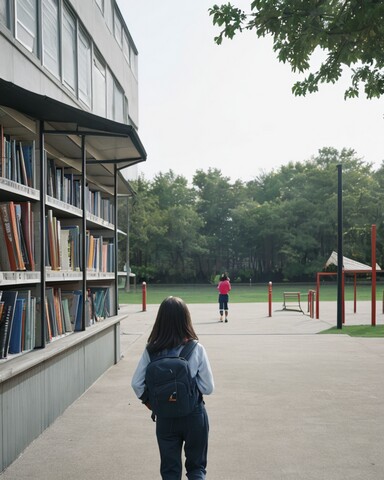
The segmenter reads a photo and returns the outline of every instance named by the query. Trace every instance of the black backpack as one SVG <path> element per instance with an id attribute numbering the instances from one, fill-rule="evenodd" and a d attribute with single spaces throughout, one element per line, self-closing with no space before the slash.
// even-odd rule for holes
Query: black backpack
<path id="1" fill-rule="evenodd" d="M 145 380 L 150 406 L 154 414 L 159 417 L 170 418 L 182 417 L 190 414 L 198 403 L 200 398 L 200 393 L 197 387 L 196 379 L 191 377 L 188 360 L 193 350 L 197 345 L 197 341 L 191 339 L 183 348 L 178 356 L 170 351 L 163 355 L 155 354 L 150 355 L 151 362 L 147 365 Z"/>

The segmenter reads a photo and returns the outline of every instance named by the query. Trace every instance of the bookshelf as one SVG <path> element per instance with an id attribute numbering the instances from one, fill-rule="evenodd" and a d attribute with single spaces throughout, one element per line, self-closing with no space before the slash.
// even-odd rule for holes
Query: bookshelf
<path id="1" fill-rule="evenodd" d="M 0 365 L 25 352 L 46 347 L 53 341 L 86 329 L 101 321 L 118 314 L 117 223 L 117 193 L 131 194 L 131 189 L 121 174 L 120 169 L 145 159 L 146 154 L 132 128 L 106 120 L 89 114 L 78 124 L 79 115 L 84 115 L 83 111 L 66 106 L 62 112 L 64 119 L 60 122 L 60 113 L 49 109 L 41 110 L 22 112 L 6 105 L 0 105 L 0 238 L 6 245 L 0 256 L 0 316 L 2 320 L 0 332 Z"/>
<path id="2" fill-rule="evenodd" d="M 12 85 L 0 79 L 0 174 L 0 321 L 0 423 L 1 427 L 0 472 L 14 461 L 26 447 L 109 368 L 120 360 L 120 322 L 128 315 L 118 310 L 117 232 L 117 194 L 132 195 L 132 190 L 119 170 L 146 159 L 146 153 L 133 127 L 110 121 Z M 20 165 L 5 165 L 5 139 L 14 144 L 13 151 Z M 22 164 L 29 152 L 33 161 L 33 170 Z M 33 151 L 20 153 L 24 145 L 35 146 Z M 3 332 L 7 323 L 8 333 Z"/>

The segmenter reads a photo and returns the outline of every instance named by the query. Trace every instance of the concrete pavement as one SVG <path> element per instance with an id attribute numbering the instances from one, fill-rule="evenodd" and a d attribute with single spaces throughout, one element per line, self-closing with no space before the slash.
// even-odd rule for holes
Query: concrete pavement
<path id="1" fill-rule="evenodd" d="M 281 311 L 282 303 L 273 304 L 273 316 L 269 319 L 267 304 L 231 304 L 229 324 L 219 323 L 216 305 L 190 305 L 193 321 L 201 342 L 206 348 L 212 365 L 216 386 L 215 393 L 205 399 L 211 426 L 207 479 L 219 480 L 382 480 L 384 476 L 383 442 L 384 438 L 384 339 L 354 338 L 344 335 L 315 335 L 320 331 L 336 324 L 336 304 L 323 302 L 320 307 L 320 320 L 311 319 L 299 312 Z M 154 480 L 159 478 L 159 459 L 155 435 L 155 425 L 150 419 L 149 413 L 134 396 L 130 386 L 130 379 L 143 350 L 157 311 L 157 306 L 147 305 L 147 312 L 141 312 L 138 305 L 124 307 L 131 315 L 121 326 L 122 360 L 107 372 L 50 427 L 0 476 L 2 480 L 73 480 Z M 352 304 L 347 304 L 347 324 L 370 323 L 370 302 L 359 302 L 357 315 L 352 314 Z M 378 325 L 383 323 L 384 316 L 378 303 L 377 310 Z"/>

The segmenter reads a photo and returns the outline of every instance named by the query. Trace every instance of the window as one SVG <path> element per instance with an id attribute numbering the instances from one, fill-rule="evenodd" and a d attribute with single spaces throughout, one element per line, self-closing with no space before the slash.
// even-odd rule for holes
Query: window
<path id="1" fill-rule="evenodd" d="M 103 14 L 104 14 L 104 0 L 96 0 L 96 3 Z"/>
<path id="2" fill-rule="evenodd" d="M 16 0 L 16 38 L 31 52 L 37 54 L 37 4 L 36 0 Z"/>
<path id="3" fill-rule="evenodd" d="M 104 15 L 107 26 L 111 33 L 112 31 L 113 33 L 113 26 L 114 28 L 113 21 L 113 11 L 112 7 L 111 0 L 104 0 Z"/>
<path id="4" fill-rule="evenodd" d="M 130 63 L 132 71 L 136 78 L 138 77 L 138 57 L 135 53 L 131 47 L 130 52 L 130 58 L 131 62 Z"/>
<path id="5" fill-rule="evenodd" d="M 113 108 L 114 100 L 114 80 L 112 75 L 109 69 L 107 69 L 107 118 L 112 119 L 114 118 L 114 106 Z"/>
<path id="6" fill-rule="evenodd" d="M 121 123 L 124 123 L 124 95 L 123 91 L 119 85 L 115 82 L 114 87 L 114 120 Z"/>
<path id="7" fill-rule="evenodd" d="M 9 28 L 9 0 L 0 0 L 0 22 Z"/>
<path id="8" fill-rule="evenodd" d="M 130 63 L 130 47 L 128 37 L 125 31 L 123 33 L 123 53 L 129 65 Z"/>
<path id="9" fill-rule="evenodd" d="M 114 12 L 114 35 L 117 42 L 121 47 L 122 45 L 122 23 L 120 18 L 116 10 Z"/>
<path id="10" fill-rule="evenodd" d="M 76 23 L 74 18 L 66 6 L 63 4 L 63 18 L 62 41 L 63 74 L 63 83 L 74 92 L 76 92 L 76 77 L 77 73 L 76 62 Z"/>
<path id="11" fill-rule="evenodd" d="M 58 0 L 43 0 L 43 26 L 42 30 L 43 36 L 43 64 L 58 78 L 60 73 L 59 68 L 60 60 L 59 51 L 59 28 L 58 5 Z"/>
<path id="12" fill-rule="evenodd" d="M 79 99 L 83 101 L 86 105 L 90 106 L 91 94 L 91 46 L 90 41 L 86 35 L 81 31 L 79 29 L 78 42 L 78 93 Z"/>
<path id="13" fill-rule="evenodd" d="M 125 107 L 124 92 L 113 76 L 109 69 L 107 69 L 107 118 L 123 123 L 125 122 L 125 115 L 124 117 Z"/>
<path id="14" fill-rule="evenodd" d="M 106 115 L 106 67 L 104 62 L 99 55 L 95 53 L 93 61 L 93 112 L 97 115 L 105 117 Z"/>

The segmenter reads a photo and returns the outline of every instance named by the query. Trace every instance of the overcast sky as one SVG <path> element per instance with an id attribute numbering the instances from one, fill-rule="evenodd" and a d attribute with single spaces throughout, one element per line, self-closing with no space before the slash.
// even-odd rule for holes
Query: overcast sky
<path id="1" fill-rule="evenodd" d="M 148 180 L 158 173 L 171 169 L 191 180 L 196 169 L 218 168 L 233 181 L 239 179 L 246 181 L 255 178 L 262 170 L 267 172 L 291 161 L 303 161 L 317 154 L 320 148 L 330 146 L 339 149 L 345 147 L 354 149 L 360 157 L 378 167 L 384 158 L 384 109 L 382 100 L 351 99 L 344 101 L 343 94 L 348 84 L 349 76 L 341 84 L 320 86 L 320 92 L 304 97 L 294 97 L 291 92 L 292 84 L 302 77 L 292 73 L 289 66 L 279 63 L 273 50 L 270 38 L 259 40 L 253 32 L 243 33 L 217 47 L 212 38 L 219 32 L 213 25 L 207 9 L 215 3 L 225 3 L 206 0 L 118 0 L 118 4 L 139 52 L 139 134 L 148 154 L 147 162 L 140 165 L 140 170 Z M 235 4 L 246 9 L 252 1 L 234 0 Z"/>

